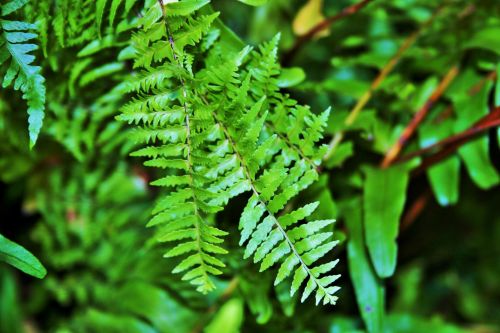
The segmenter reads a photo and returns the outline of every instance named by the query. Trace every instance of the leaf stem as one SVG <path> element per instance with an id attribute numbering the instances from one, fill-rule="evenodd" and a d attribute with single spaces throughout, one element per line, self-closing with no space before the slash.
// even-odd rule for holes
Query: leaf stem
<path id="1" fill-rule="evenodd" d="M 500 107 L 496 107 L 487 115 L 482 118 L 468 129 L 455 135 L 451 136 L 432 145 L 418 150 L 401 157 L 394 161 L 394 163 L 401 163 L 432 152 L 438 149 L 438 152 L 431 156 L 425 159 L 419 167 L 413 171 L 413 174 L 419 174 L 428 168 L 444 159 L 454 152 L 463 145 L 475 139 L 484 132 L 492 128 L 499 127 L 500 125 Z"/>
<path id="2" fill-rule="evenodd" d="M 351 126 L 355 121 L 363 109 L 370 100 L 373 94 L 392 71 L 399 62 L 406 51 L 413 45 L 424 29 L 431 25 L 431 24 L 440 13 L 444 7 L 440 6 L 426 22 L 421 25 L 418 29 L 405 39 L 403 43 L 394 55 L 382 69 L 372 83 L 369 88 L 358 101 L 345 120 L 344 123 L 346 127 Z M 324 161 L 328 160 L 333 154 L 338 146 L 344 138 L 344 131 L 340 131 L 334 135 L 329 144 L 327 151 L 323 158 Z"/>
<path id="3" fill-rule="evenodd" d="M 437 102 L 449 85 L 455 78 L 459 72 L 458 66 L 454 65 L 446 74 L 440 82 L 432 94 L 425 103 L 414 116 L 394 145 L 388 150 L 381 164 L 382 169 L 390 166 L 398 156 L 401 151 L 420 125 L 436 102 Z"/>

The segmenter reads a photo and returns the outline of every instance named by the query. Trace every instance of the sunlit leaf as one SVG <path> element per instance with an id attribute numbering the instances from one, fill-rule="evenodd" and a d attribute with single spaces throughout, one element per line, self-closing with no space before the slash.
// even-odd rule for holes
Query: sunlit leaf
<path id="1" fill-rule="evenodd" d="M 293 22 L 293 30 L 295 34 L 301 36 L 307 33 L 315 26 L 320 22 L 322 22 L 325 18 L 322 11 L 323 4 L 323 0 L 309 0 L 299 11 L 296 16 Z M 329 35 L 329 30 L 328 28 L 319 32 L 314 36 L 318 37 L 323 37 Z"/>
<path id="2" fill-rule="evenodd" d="M 239 333 L 241 325 L 244 319 L 243 304 L 242 300 L 237 298 L 233 298 L 222 305 L 222 306 L 215 315 L 211 322 L 207 325 L 204 331 L 206 333 L 218 333 L 222 332 L 233 333 Z"/>
<path id="3" fill-rule="evenodd" d="M 267 0 L 237 0 L 248 5 L 255 6 L 260 6 L 265 4 L 269 1 Z"/>
<path id="4" fill-rule="evenodd" d="M 297 85 L 305 80 L 306 76 L 304 70 L 298 67 L 294 67 L 292 68 L 284 68 L 278 78 L 278 82 L 277 83 L 279 87 L 284 88 L 291 87 Z"/>

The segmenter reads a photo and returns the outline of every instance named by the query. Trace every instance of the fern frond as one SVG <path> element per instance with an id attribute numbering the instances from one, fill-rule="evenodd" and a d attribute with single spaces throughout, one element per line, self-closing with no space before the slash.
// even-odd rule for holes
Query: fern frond
<path id="1" fill-rule="evenodd" d="M 197 106 L 192 100 L 190 85 L 192 80 L 190 70 L 185 70 L 186 62 L 181 59 L 190 59 L 183 49 L 186 45 L 195 43 L 204 35 L 215 16 L 203 16 L 198 19 L 180 19 L 179 16 L 186 15 L 197 9 L 199 1 L 190 1 L 196 6 L 187 8 L 185 2 L 177 4 L 172 13 L 165 15 L 175 21 L 173 30 L 184 37 L 175 45 L 167 34 L 167 26 L 170 22 L 163 20 L 163 9 L 157 4 L 150 9 L 142 20 L 143 28 L 134 38 L 135 61 L 134 66 L 142 69 L 139 79 L 130 84 L 130 89 L 138 94 L 138 97 L 123 107 L 122 112 L 118 119 L 141 126 L 134 134 L 138 140 L 150 145 L 133 154 L 139 156 L 147 156 L 151 158 L 145 162 L 146 166 L 167 170 L 168 174 L 162 178 L 152 181 L 152 185 L 170 188 L 170 192 L 161 200 L 153 211 L 154 215 L 148 225 L 157 227 L 157 240 L 161 242 L 174 242 L 178 244 L 165 253 L 165 257 L 181 257 L 185 258 L 174 268 L 173 273 L 183 273 L 183 279 L 197 286 L 198 290 L 205 293 L 215 288 L 212 276 L 222 274 L 221 268 L 226 265 L 215 256 L 227 253 L 219 244 L 226 233 L 209 223 L 210 216 L 222 208 L 214 202 L 215 193 L 208 190 L 211 176 L 218 174 L 217 170 L 208 171 L 213 165 L 203 156 L 208 153 L 202 143 L 215 139 L 213 124 L 206 120 L 205 110 Z M 161 64 L 166 57 L 170 63 Z"/>
<path id="2" fill-rule="evenodd" d="M 319 232 L 334 222 L 333 220 L 313 221 L 298 226 L 294 225 L 311 215 L 318 204 L 313 204 L 281 216 L 277 215 L 289 200 L 311 184 L 317 177 L 316 171 L 307 168 L 304 161 L 299 161 L 290 169 L 285 168 L 283 162 L 278 161 L 267 170 L 256 180 L 249 170 L 243 158 L 241 158 L 240 165 L 253 193 L 243 213 L 240 223 L 242 234 L 240 245 L 246 244 L 245 258 L 253 256 L 256 263 L 261 262 L 260 270 L 264 271 L 283 259 L 275 284 L 279 283 L 291 273 L 297 265 L 291 291 L 292 295 L 296 292 L 304 281 L 309 279 L 302 296 L 302 302 L 316 289 L 316 302 L 335 304 L 337 297 L 333 295 L 339 288 L 331 285 L 340 275 L 320 275 L 331 270 L 322 270 L 320 266 L 310 268 L 314 263 L 335 247 L 338 242 L 329 240 L 332 232 Z M 237 156 L 242 156 L 235 143 L 233 147 Z"/>
<path id="3" fill-rule="evenodd" d="M 7 87 L 13 84 L 14 90 L 19 90 L 23 93 L 22 97 L 27 101 L 28 107 L 27 111 L 28 115 L 30 146 L 33 147 L 36 142 L 42 126 L 45 108 L 45 88 L 43 76 L 40 74 L 41 68 L 32 64 L 36 58 L 29 53 L 35 50 L 39 47 L 29 42 L 37 37 L 37 34 L 31 31 L 36 31 L 36 26 L 32 24 L 20 21 L 12 21 L 4 18 L 13 13 L 24 6 L 27 1 L 23 0 L 13 0 L 1 6 L 1 14 L 0 25 L 1 29 L 0 42 L 0 67 L 7 61 L 10 60 L 6 73 L 2 77 L 2 87 Z"/>
<path id="4" fill-rule="evenodd" d="M 226 252 L 217 245 L 224 233 L 205 222 L 212 214 L 224 208 L 231 199 L 246 191 L 252 194 L 240 219 L 241 245 L 245 244 L 245 258 L 252 257 L 264 270 L 279 264 L 276 285 L 295 271 L 291 291 L 293 295 L 307 279 L 302 301 L 315 291 L 316 302 L 335 304 L 337 297 L 333 294 L 339 289 L 331 284 L 339 277 L 329 273 L 335 264 L 316 265 L 336 244 L 330 231 L 333 220 L 305 221 L 317 208 L 317 202 L 291 211 L 292 199 L 318 178 L 317 167 L 321 159 L 317 143 L 321 139 L 328 113 L 319 116 L 280 92 L 277 82 L 280 69 L 277 59 L 278 37 L 254 50 L 248 47 L 238 52 L 230 52 L 218 46 L 217 38 L 221 38 L 212 24 L 218 14 L 198 15 L 196 11 L 209 1 L 191 0 L 168 4 L 163 8 L 158 4 L 151 7 L 141 21 L 143 29 L 134 36 L 134 67 L 142 70 L 129 89 L 138 95 L 122 109 L 122 114 L 117 118 L 138 125 L 135 134 L 138 140 L 149 145 L 133 154 L 149 158 L 144 165 L 169 171 L 165 177 L 152 181 L 153 185 L 168 187 L 172 190 L 158 204 L 149 225 L 159 227 L 159 241 L 178 242 L 165 256 L 188 256 L 175 271 L 186 271 L 184 278 L 198 285 L 200 290 L 207 291 L 214 287 L 208 276 L 220 274 L 221 261 L 214 256 Z"/>
<path id="5" fill-rule="evenodd" d="M 295 293 L 304 281 L 308 281 L 302 296 L 302 302 L 315 290 L 316 303 L 334 304 L 338 298 L 334 295 L 339 288 L 331 284 L 340 276 L 328 274 L 334 265 L 312 266 L 338 243 L 331 240 L 331 232 L 321 232 L 332 224 L 334 220 L 316 221 L 298 224 L 312 214 L 318 203 L 311 204 L 287 214 L 285 205 L 318 178 L 316 167 L 319 163 L 311 160 L 320 156 L 315 145 L 322 137 L 322 132 L 326 122 L 327 112 L 318 118 L 308 108 L 301 106 L 281 95 L 273 82 L 280 70 L 276 63 L 276 39 L 252 53 L 253 59 L 249 61 L 248 70 L 237 70 L 241 60 L 240 56 L 224 60 L 226 71 L 216 67 L 204 74 L 206 90 L 216 92 L 205 99 L 207 105 L 214 105 L 212 116 L 221 128 L 230 147 L 226 154 L 236 156 L 237 162 L 233 168 L 228 169 L 228 177 L 235 177 L 233 181 L 244 183 L 252 194 L 239 223 L 242 234 L 240 245 L 246 244 L 245 258 L 253 256 L 255 262 L 261 262 L 261 272 L 282 261 L 275 283 L 279 283 L 295 269 L 291 292 Z M 236 90 L 245 89 L 247 110 L 230 107 L 240 102 Z M 271 136 L 263 139 L 267 121 Z M 247 92 L 245 81 L 250 77 L 250 88 Z M 247 77 L 242 81 L 238 80 L 241 75 Z M 283 129 L 277 132 L 276 127 Z M 237 98 L 237 102 L 230 99 Z"/>

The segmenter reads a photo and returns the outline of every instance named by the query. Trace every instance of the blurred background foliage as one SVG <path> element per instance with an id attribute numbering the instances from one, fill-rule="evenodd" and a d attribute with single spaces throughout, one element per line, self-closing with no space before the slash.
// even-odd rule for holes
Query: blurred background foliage
<path id="1" fill-rule="evenodd" d="M 127 94 L 123 83 L 131 71 L 125 48 L 142 5 L 130 1 L 137 11 L 97 23 L 93 0 L 28 2 L 24 20 L 38 23 L 41 48 L 37 57 L 47 82 L 46 119 L 37 145 L 30 151 L 21 97 L 4 88 L 0 94 L 0 234 L 33 252 L 49 273 L 40 281 L 1 263 L 0 268 L 0 332 L 210 332 L 331 332 L 500 332 L 500 188 L 500 130 L 500 82 L 497 78 L 500 56 L 500 6 L 497 0 L 395 0 L 391 1 L 289 0 L 252 1 L 263 5 L 254 8 L 233 0 L 221 0 L 211 3 L 225 24 L 250 45 L 258 44 L 280 34 L 281 63 L 285 69 L 281 83 L 293 97 L 318 112 L 333 106 L 325 141 L 330 147 L 321 170 L 320 181 L 302 194 L 302 199 L 322 202 L 315 218 L 337 218 L 336 236 L 341 242 L 335 254 L 340 259 L 341 287 L 338 306 L 318 307 L 289 296 L 287 285 L 273 286 L 273 272 L 259 273 L 256 265 L 242 259 L 234 216 L 239 216 L 243 203 L 235 199 L 230 208 L 217 216 L 217 222 L 233 235 L 225 243 L 230 253 L 216 292 L 203 296 L 169 273 L 172 268 L 149 238 L 150 231 L 145 227 L 156 192 L 149 186 L 150 172 L 128 157 L 133 145 L 126 139 L 130 130 L 113 119 Z"/>

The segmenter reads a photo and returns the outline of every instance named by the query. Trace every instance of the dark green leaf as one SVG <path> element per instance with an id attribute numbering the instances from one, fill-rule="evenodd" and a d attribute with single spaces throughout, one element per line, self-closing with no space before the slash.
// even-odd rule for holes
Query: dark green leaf
<path id="1" fill-rule="evenodd" d="M 478 31 L 469 39 L 465 43 L 464 48 L 481 48 L 489 50 L 494 52 L 500 55 L 500 40 L 498 37 L 500 34 L 500 27 L 496 26 L 490 26 Z"/>
<path id="2" fill-rule="evenodd" d="M 23 247 L 15 243 L 0 235 L 0 261 L 3 261 L 11 265 L 28 274 L 38 278 L 44 278 L 47 272 L 43 266 L 38 259 Z"/>
<path id="3" fill-rule="evenodd" d="M 359 310 L 367 328 L 368 332 L 381 332 L 383 326 L 384 314 L 385 293 L 383 283 L 376 273 L 369 258 L 365 245 L 361 206 L 361 201 L 359 198 L 343 203 L 342 208 L 343 215 L 345 219 L 349 235 L 347 246 L 347 253 L 350 277 L 353 284 Z"/>

